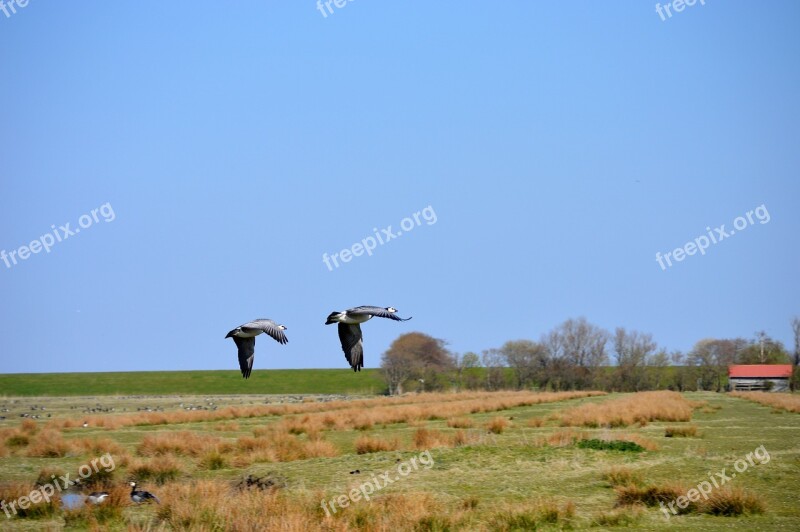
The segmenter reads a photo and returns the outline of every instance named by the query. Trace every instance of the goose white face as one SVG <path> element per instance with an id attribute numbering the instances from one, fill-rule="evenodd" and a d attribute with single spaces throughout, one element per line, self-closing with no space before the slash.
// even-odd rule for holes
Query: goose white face
<path id="1" fill-rule="evenodd" d="M 279 325 L 279 328 L 282 330 L 287 330 L 287 327 L 283 325 Z"/>
<path id="2" fill-rule="evenodd" d="M 396 313 L 397 311 L 398 310 L 392 307 L 388 307 L 390 308 L 387 308 L 387 311 L 391 313 Z"/>

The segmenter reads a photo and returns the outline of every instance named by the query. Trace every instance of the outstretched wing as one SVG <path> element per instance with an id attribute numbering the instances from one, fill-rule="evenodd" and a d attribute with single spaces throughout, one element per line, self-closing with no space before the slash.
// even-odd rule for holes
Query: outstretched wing
<path id="1" fill-rule="evenodd" d="M 266 319 L 258 319 L 241 326 L 242 330 L 247 331 L 248 329 L 253 330 L 260 330 L 267 334 L 277 341 L 281 344 L 286 344 L 288 340 L 283 331 L 276 322 Z"/>
<path id="2" fill-rule="evenodd" d="M 245 338 L 233 336 L 233 339 L 238 349 L 238 358 L 240 367 L 242 374 L 245 379 L 249 378 L 252 369 L 254 358 L 255 337 L 245 337 Z"/>
<path id="3" fill-rule="evenodd" d="M 338 331 L 343 351 L 347 360 L 354 371 L 360 371 L 363 366 L 363 353 L 362 332 L 359 324 L 352 324 L 338 323 Z"/>
<path id="4" fill-rule="evenodd" d="M 406 321 L 412 319 L 410 318 L 404 319 L 389 311 L 385 308 L 373 306 L 360 306 L 347 311 L 347 315 L 370 315 L 376 317 L 387 318 L 396 321 Z"/>

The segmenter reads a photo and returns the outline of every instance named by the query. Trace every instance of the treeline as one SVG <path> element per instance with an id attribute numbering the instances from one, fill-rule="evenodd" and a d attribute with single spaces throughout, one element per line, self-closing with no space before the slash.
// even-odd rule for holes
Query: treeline
<path id="1" fill-rule="evenodd" d="M 498 348 L 460 354 L 450 352 L 445 341 L 419 332 L 404 334 L 397 338 L 382 356 L 381 369 L 391 395 L 411 391 L 429 391 L 449 389 L 491 390 L 510 389 L 534 389 L 547 391 L 582 390 L 600 390 L 624 392 L 666 389 L 681 391 L 709 390 L 722 391 L 727 383 L 728 366 L 732 364 L 794 364 L 793 388 L 800 389 L 800 318 L 794 318 L 791 323 L 794 336 L 793 354 L 785 346 L 762 331 L 757 333 L 754 338 L 702 339 L 687 353 L 667 350 L 659 346 L 650 334 L 619 327 L 612 333 L 589 322 L 584 318 L 567 320 L 542 336 L 538 341 L 524 339 L 509 341 Z"/>

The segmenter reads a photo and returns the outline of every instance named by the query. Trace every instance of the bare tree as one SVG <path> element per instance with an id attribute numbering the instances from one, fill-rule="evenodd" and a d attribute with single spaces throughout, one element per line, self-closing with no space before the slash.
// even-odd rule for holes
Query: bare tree
<path id="1" fill-rule="evenodd" d="M 737 346 L 741 341 L 726 339 L 704 339 L 697 342 L 687 358 L 689 364 L 698 368 L 700 385 L 704 389 L 714 389 L 721 392 L 723 385 L 723 378 L 727 373 L 728 366 L 736 362 L 737 354 Z"/>
<path id="2" fill-rule="evenodd" d="M 543 337 L 542 342 L 546 349 L 549 357 L 549 369 L 547 377 L 550 382 L 557 389 L 564 388 L 585 388 L 591 385 L 598 386 L 600 369 L 609 361 L 606 351 L 606 345 L 610 337 L 607 331 L 588 322 L 584 317 L 576 319 L 568 319 Z"/>
<path id="3" fill-rule="evenodd" d="M 773 339 L 763 331 L 756 333 L 756 340 L 749 342 L 741 340 L 742 346 L 737 355 L 737 362 L 741 364 L 787 364 L 791 363 L 791 357 L 781 342 Z"/>
<path id="4" fill-rule="evenodd" d="M 614 381 L 620 391 L 638 391 L 646 387 L 646 366 L 650 359 L 657 349 L 657 345 L 650 334 L 633 331 L 629 332 L 619 326 L 615 331 L 613 343 L 617 366 Z"/>
<path id="5" fill-rule="evenodd" d="M 482 351 L 481 357 L 486 374 L 486 382 L 485 386 L 487 390 L 497 390 L 505 387 L 504 361 L 503 357 L 499 350 L 494 348 Z"/>
<path id="6" fill-rule="evenodd" d="M 791 323 L 794 339 L 794 366 L 800 366 L 800 317 L 794 317 Z"/>
<path id="7" fill-rule="evenodd" d="M 537 381 L 537 378 L 545 366 L 547 358 L 547 351 L 541 344 L 528 340 L 507 341 L 499 350 L 507 365 L 513 369 L 517 380 L 516 385 L 518 389 L 529 387 Z"/>

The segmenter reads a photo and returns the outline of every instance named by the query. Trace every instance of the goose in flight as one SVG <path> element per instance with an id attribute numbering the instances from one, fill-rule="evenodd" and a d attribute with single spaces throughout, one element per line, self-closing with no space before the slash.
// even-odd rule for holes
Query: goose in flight
<path id="1" fill-rule="evenodd" d="M 245 379 L 249 378 L 252 368 L 254 359 L 255 337 L 262 333 L 266 333 L 281 344 L 286 344 L 288 341 L 283 331 L 287 329 L 284 325 L 280 325 L 273 321 L 268 319 L 259 319 L 246 323 L 230 331 L 226 336 L 226 338 L 232 337 L 238 349 L 238 358 L 240 367 L 242 374 Z"/>
<path id="2" fill-rule="evenodd" d="M 360 324 L 367 321 L 373 317 L 387 318 L 396 321 L 409 321 L 411 317 L 404 319 L 396 315 L 397 310 L 392 307 L 360 306 L 341 312 L 333 312 L 328 316 L 325 325 L 338 323 L 338 332 L 342 348 L 346 358 L 354 371 L 360 371 L 363 366 L 363 338 Z"/>

